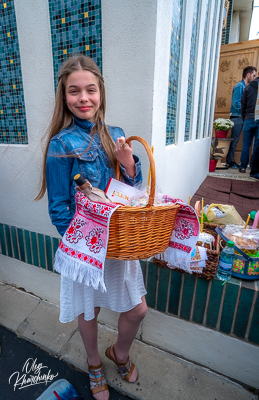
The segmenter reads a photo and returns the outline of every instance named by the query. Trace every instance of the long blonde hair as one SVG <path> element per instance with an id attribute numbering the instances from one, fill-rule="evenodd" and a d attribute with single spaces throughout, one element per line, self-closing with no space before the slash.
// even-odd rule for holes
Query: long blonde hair
<path id="1" fill-rule="evenodd" d="M 93 135 L 90 143 L 85 152 L 89 150 L 96 132 L 99 132 L 100 139 L 106 153 L 114 169 L 116 168 L 116 159 L 114 151 L 114 142 L 104 121 L 106 105 L 105 92 L 105 88 L 103 78 L 99 69 L 95 62 L 89 57 L 82 55 L 70 57 L 65 61 L 61 68 L 59 76 L 54 109 L 52 118 L 48 132 L 48 136 L 45 151 L 44 149 L 43 169 L 39 192 L 35 199 L 36 200 L 40 200 L 44 196 L 47 187 L 46 180 L 46 161 L 49 144 L 52 138 L 62 130 L 71 125 L 73 121 L 73 117 L 65 102 L 65 92 L 67 79 L 70 74 L 75 71 L 84 70 L 92 72 L 97 78 L 100 94 L 100 106 L 95 115 L 93 121 L 95 124 L 91 132 Z"/>

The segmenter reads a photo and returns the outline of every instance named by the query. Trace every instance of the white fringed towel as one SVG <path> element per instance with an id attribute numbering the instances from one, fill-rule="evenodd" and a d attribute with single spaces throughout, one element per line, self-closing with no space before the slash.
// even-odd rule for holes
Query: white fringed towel
<path id="1" fill-rule="evenodd" d="M 155 256 L 157 258 L 165 261 L 170 264 L 175 268 L 179 268 L 189 273 L 192 273 L 191 268 L 191 255 L 192 251 L 195 247 L 200 231 L 200 226 L 198 218 L 196 213 L 193 207 L 187 204 L 182 202 L 182 200 L 169 197 L 170 196 L 163 196 L 163 202 L 170 202 L 181 205 L 177 215 L 175 224 L 169 244 L 169 245 L 165 252 Z"/>
<path id="2" fill-rule="evenodd" d="M 54 269 L 64 276 L 80 283 L 84 282 L 87 286 L 91 286 L 96 290 L 100 289 L 103 293 L 107 290 L 104 281 L 104 273 L 105 259 L 107 251 L 109 235 L 109 227 L 110 219 L 113 213 L 120 205 L 112 203 L 105 203 L 94 202 L 85 197 L 81 192 L 77 192 L 75 196 L 76 204 L 76 212 L 60 243 L 55 255 Z"/>

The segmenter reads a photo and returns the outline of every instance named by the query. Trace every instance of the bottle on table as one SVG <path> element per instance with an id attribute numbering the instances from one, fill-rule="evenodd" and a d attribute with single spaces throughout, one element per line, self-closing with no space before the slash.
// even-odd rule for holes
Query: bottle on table
<path id="1" fill-rule="evenodd" d="M 219 263 L 217 271 L 217 278 L 223 281 L 227 281 L 230 280 L 232 274 L 232 270 L 234 259 L 235 253 L 234 248 L 234 244 L 232 241 L 228 241 L 226 246 L 225 247 L 222 251 L 219 258 Z"/>

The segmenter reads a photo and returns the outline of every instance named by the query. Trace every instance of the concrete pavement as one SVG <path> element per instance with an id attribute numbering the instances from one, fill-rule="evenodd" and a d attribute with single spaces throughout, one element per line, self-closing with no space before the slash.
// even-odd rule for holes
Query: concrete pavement
<path id="1" fill-rule="evenodd" d="M 104 325 L 99 325 L 99 350 L 102 357 L 107 379 L 110 386 L 133 399 L 144 400 L 232 400 L 258 400 L 258 396 L 253 394 L 238 384 L 205 368 L 187 361 L 137 340 L 134 341 L 131 351 L 131 359 L 137 365 L 140 375 L 137 383 L 132 384 L 122 381 L 115 365 L 104 356 L 105 349 L 116 340 L 116 331 Z M 29 341 L 83 371 L 87 371 L 87 367 L 85 351 L 81 340 L 76 321 L 66 324 L 61 324 L 58 319 L 59 313 L 58 307 L 33 295 L 0 282 L 0 324 L 14 332 L 19 336 Z"/>

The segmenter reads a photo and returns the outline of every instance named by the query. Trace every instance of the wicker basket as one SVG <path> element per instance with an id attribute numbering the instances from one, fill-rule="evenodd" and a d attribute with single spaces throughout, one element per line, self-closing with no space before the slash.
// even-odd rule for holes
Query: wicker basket
<path id="1" fill-rule="evenodd" d="M 169 242 L 174 226 L 178 210 L 180 205 L 173 205 L 153 206 L 154 201 L 156 181 L 155 165 L 152 153 L 148 144 L 145 140 L 137 136 L 127 138 L 126 142 L 136 140 L 143 144 L 149 158 L 151 170 L 151 185 L 149 199 L 147 206 L 143 207 L 139 207 L 123 206 L 118 208 L 113 214 L 110 221 L 109 232 L 109 239 L 107 253 L 106 257 L 111 259 L 132 260 L 147 258 L 159 253 L 164 252 L 168 246 Z M 119 179 L 119 165 L 117 162 L 116 178 Z"/>
<path id="2" fill-rule="evenodd" d="M 220 252 L 220 237 L 215 230 L 218 225 L 209 223 L 204 223 L 203 227 L 203 231 L 210 234 L 214 236 L 216 243 L 216 250 L 211 250 L 207 249 L 207 254 L 208 258 L 206 261 L 206 266 L 201 274 L 199 273 L 194 273 L 191 275 L 195 275 L 203 278 L 209 280 L 213 279 L 216 273 L 218 265 Z M 153 259 L 153 263 L 161 267 L 167 268 L 167 262 L 158 259 L 154 257 Z M 184 273 L 186 273 L 187 272 L 183 270 L 178 268 L 174 268 L 174 270 Z"/>

